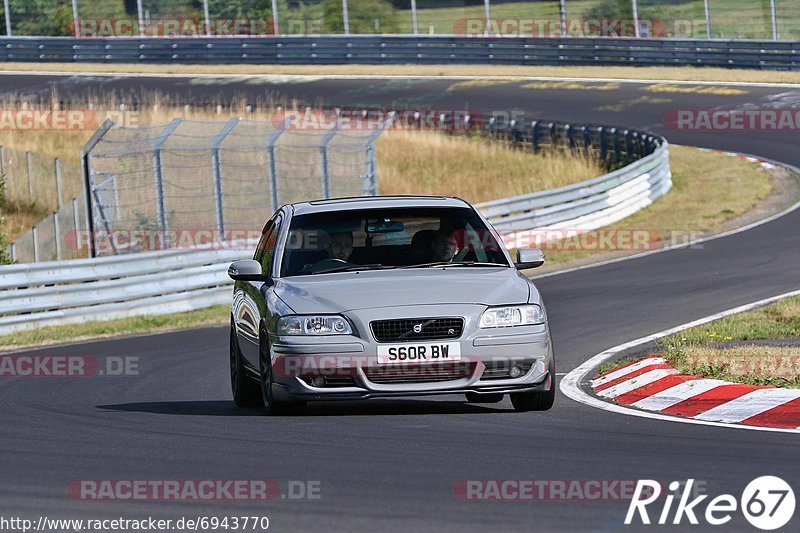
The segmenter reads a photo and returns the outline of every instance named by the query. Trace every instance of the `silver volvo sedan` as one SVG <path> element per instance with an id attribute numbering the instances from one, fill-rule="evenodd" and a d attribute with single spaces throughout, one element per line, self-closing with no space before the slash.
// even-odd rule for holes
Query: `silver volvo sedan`
<path id="1" fill-rule="evenodd" d="M 265 225 L 253 259 L 234 262 L 227 273 L 235 282 L 231 317 L 230 370 L 233 398 L 237 406 L 263 405 L 270 414 L 301 412 L 309 400 L 345 400 L 443 394 L 464 394 L 470 403 L 496 403 L 508 393 L 516 411 L 549 410 L 555 399 L 555 362 L 545 307 L 536 286 L 518 270 L 540 267 L 545 258 L 539 249 L 518 250 L 514 263 L 496 231 L 474 207 L 459 198 L 405 196 L 349 198 L 298 203 L 281 207 Z"/>

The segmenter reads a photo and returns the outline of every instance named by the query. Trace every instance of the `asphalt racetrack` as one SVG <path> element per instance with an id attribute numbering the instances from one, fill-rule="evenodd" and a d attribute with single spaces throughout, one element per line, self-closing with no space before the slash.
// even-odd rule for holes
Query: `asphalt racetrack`
<path id="1" fill-rule="evenodd" d="M 96 356 L 137 356 L 141 367 L 139 376 L 68 379 L 0 379 L 0 515 L 82 518 L 267 515 L 274 531 L 601 531 L 646 529 L 641 525 L 624 527 L 627 501 L 465 501 L 453 494 L 460 481 L 515 479 L 558 480 L 699 480 L 709 495 L 740 494 L 749 481 L 762 475 L 776 475 L 798 486 L 800 467 L 797 435 L 682 424 L 621 415 L 587 407 L 560 395 L 549 413 L 515 413 L 508 399 L 497 405 L 467 405 L 460 396 L 310 406 L 307 416 L 267 418 L 258 411 L 235 410 L 229 395 L 227 328 L 222 327 L 47 348 L 30 353 Z M 799 166 L 798 131 L 750 132 L 669 131 L 661 123 L 668 110 L 719 107 L 780 108 L 800 103 L 800 87 L 742 87 L 640 83 L 576 82 L 565 85 L 532 81 L 468 83 L 442 79 L 344 79 L 284 78 L 271 80 L 132 77 L 2 75 L 2 93 L 47 96 L 54 89 L 65 96 L 112 91 L 132 97 L 152 88 L 187 102 L 215 101 L 243 94 L 254 101 L 268 95 L 336 105 L 525 111 L 529 116 L 646 128 L 665 134 L 672 143 L 744 152 Z M 681 249 L 544 278 L 537 283 L 548 305 L 560 375 L 612 346 L 737 306 L 800 288 L 800 209 L 755 229 L 705 243 L 702 249 Z M 67 494 L 70 481 L 88 479 L 261 479 L 321 481 L 320 499 L 249 502 L 82 501 Z M 752 530 L 739 512 L 726 529 Z M 797 516 L 786 530 L 796 528 Z"/>

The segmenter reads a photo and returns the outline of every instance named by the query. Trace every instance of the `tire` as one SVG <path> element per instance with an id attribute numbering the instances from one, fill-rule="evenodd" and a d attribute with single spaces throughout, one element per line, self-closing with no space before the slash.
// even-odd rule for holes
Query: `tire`
<path id="1" fill-rule="evenodd" d="M 551 383 L 551 387 L 549 391 L 540 391 L 510 394 L 512 404 L 516 411 L 524 412 L 531 411 L 545 411 L 550 409 L 554 403 L 556 392 L 556 383 L 555 364 L 553 363 L 550 368 L 549 375 Z"/>
<path id="2" fill-rule="evenodd" d="M 306 406 L 306 402 L 279 402 L 274 399 L 272 392 L 274 382 L 271 363 L 271 359 L 269 355 L 269 349 L 266 343 L 266 332 L 262 330 L 260 334 L 259 351 L 259 356 L 260 378 L 259 385 L 261 402 L 267 414 L 272 416 L 295 415 L 302 414 L 305 410 Z"/>
<path id="3" fill-rule="evenodd" d="M 231 385 L 232 394 L 234 402 L 237 407 L 251 407 L 261 405 L 261 396 L 259 388 L 256 383 L 245 375 L 242 363 L 242 358 L 234 325 L 232 323 L 230 333 L 230 363 Z"/>
<path id="4" fill-rule="evenodd" d="M 482 394 L 471 392 L 467 392 L 466 397 L 468 403 L 483 403 L 487 404 L 494 403 L 498 403 L 502 401 L 505 395 L 500 393 Z"/>

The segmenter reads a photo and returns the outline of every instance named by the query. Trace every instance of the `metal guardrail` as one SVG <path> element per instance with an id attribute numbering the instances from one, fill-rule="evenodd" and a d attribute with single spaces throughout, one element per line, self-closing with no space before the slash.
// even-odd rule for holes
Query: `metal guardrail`
<path id="1" fill-rule="evenodd" d="M 214 250 L 172 250 L 86 259 L 0 266 L 0 335 L 41 326 L 109 319 L 145 314 L 161 314 L 196 309 L 229 302 L 231 284 L 226 272 L 229 262 L 248 257 L 255 243 Z M 594 229 L 621 219 L 648 205 L 669 190 L 671 183 L 667 141 L 663 138 L 646 132 L 616 128 L 537 121 L 502 124 L 491 120 L 485 127 L 483 134 L 536 150 L 546 145 L 593 152 L 610 164 L 626 165 L 603 176 L 562 188 L 483 203 L 478 206 L 501 234 L 544 228 Z"/>
<path id="2" fill-rule="evenodd" d="M 341 36 L 287 36 L 279 37 L 170 39 L 166 38 L 124 38 L 8 37 L 0 38 L 0 62 L 184 63 L 219 64 L 265 63 L 278 64 L 440 64 L 575 65 L 677 66 L 686 65 L 791 70 L 800 70 L 800 41 L 606 38 L 555 38 L 427 36 L 399 35 L 345 35 Z"/>

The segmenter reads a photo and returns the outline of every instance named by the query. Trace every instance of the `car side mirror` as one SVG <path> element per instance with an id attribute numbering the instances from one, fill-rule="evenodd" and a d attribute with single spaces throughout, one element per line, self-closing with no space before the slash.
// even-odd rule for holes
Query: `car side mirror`
<path id="1" fill-rule="evenodd" d="M 262 268 L 260 262 L 250 259 L 233 262 L 228 269 L 228 276 L 232 279 L 238 281 L 253 281 L 270 282 L 269 275 L 262 273 Z"/>
<path id="2" fill-rule="evenodd" d="M 545 261 L 544 253 L 539 248 L 535 248 L 531 249 L 521 249 L 517 250 L 517 258 L 515 264 L 516 270 L 523 270 L 535 268 L 542 266 Z"/>

